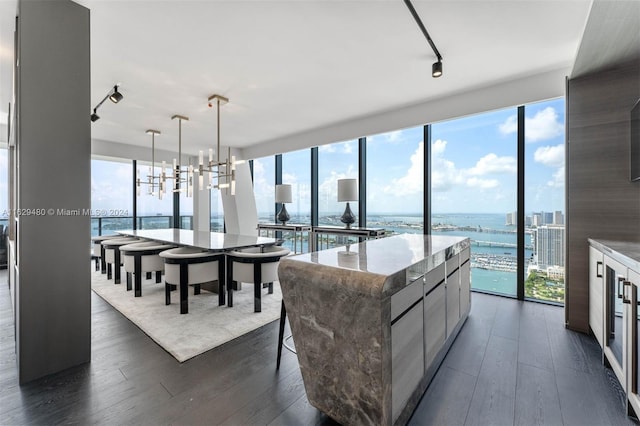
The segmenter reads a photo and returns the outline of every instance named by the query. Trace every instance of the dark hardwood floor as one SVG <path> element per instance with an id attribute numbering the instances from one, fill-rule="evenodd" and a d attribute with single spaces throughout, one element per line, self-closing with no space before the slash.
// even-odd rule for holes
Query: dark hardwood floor
<path id="1" fill-rule="evenodd" d="M 336 424 L 308 404 L 296 356 L 285 350 L 280 371 L 275 370 L 278 321 L 181 364 L 157 345 L 139 329 L 99 297 L 92 293 L 92 362 L 19 387 L 17 381 L 13 319 L 10 297 L 4 270 L 0 276 L 0 424 L 98 424 L 305 425 Z M 473 293 L 472 313 L 408 424 L 415 425 L 617 425 L 634 424 L 625 414 L 622 392 L 611 371 L 601 366 L 599 346 L 592 337 L 569 331 L 563 327 L 564 314 L 561 308 Z"/>

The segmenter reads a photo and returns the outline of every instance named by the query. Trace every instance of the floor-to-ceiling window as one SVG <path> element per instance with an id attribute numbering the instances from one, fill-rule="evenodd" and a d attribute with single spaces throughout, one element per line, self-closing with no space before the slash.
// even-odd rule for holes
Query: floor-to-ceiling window
<path id="1" fill-rule="evenodd" d="M 220 190 L 213 188 L 210 191 L 210 230 L 214 232 L 224 232 L 224 213 L 222 203 L 222 199 L 220 194 Z"/>
<path id="2" fill-rule="evenodd" d="M 194 188 L 193 186 L 191 196 L 189 196 L 188 191 L 188 183 L 184 181 L 183 185 L 183 189 L 180 193 L 179 199 L 180 227 L 182 229 L 193 229 L 193 204 L 194 200 L 193 195 L 193 191 L 198 191 L 197 182 L 193 182 Z M 198 180 L 198 176 L 197 171 L 192 179 Z M 189 179 L 186 175 L 184 179 Z"/>
<path id="3" fill-rule="evenodd" d="M 159 176 L 161 172 L 161 168 L 157 164 L 154 171 L 151 170 L 151 164 L 140 161 L 137 161 L 137 167 L 141 184 L 140 193 L 136 196 L 137 206 L 137 213 L 138 229 L 156 229 L 169 228 L 173 227 L 173 195 L 172 188 L 173 180 L 167 180 L 167 185 L 166 193 L 159 197 L 158 179 L 152 179 L 153 185 L 144 182 L 149 182 L 149 175 Z"/>
<path id="4" fill-rule="evenodd" d="M 133 229 L 133 173 L 131 160 L 123 160 L 91 159 L 91 232 L 91 236 L 114 234 L 116 230 Z"/>
<path id="5" fill-rule="evenodd" d="M 337 201 L 337 180 L 345 178 L 358 178 L 359 169 L 358 166 L 358 140 L 349 141 L 320 146 L 318 152 L 318 225 L 328 225 L 345 226 L 341 223 L 340 218 L 345 211 L 346 203 Z M 360 226 L 357 219 L 358 213 L 358 202 L 350 202 L 350 207 L 352 211 L 356 216 L 356 222 L 351 226 Z"/>
<path id="6" fill-rule="evenodd" d="M 517 132 L 513 133 L 513 126 L 517 126 L 517 110 L 513 108 L 432 124 L 431 155 L 431 168 L 432 233 L 436 235 L 457 235 L 469 237 L 472 241 L 472 289 L 481 290 L 515 296 L 517 292 L 517 227 L 514 219 L 517 203 Z"/>
<path id="7" fill-rule="evenodd" d="M 525 196 L 527 260 L 525 274 L 525 297 L 539 300 L 564 303 L 565 239 L 565 144 L 565 100 L 561 98 L 525 106 Z"/>
<path id="8" fill-rule="evenodd" d="M 292 185 L 292 203 L 287 204 L 286 208 L 290 216 L 291 223 L 304 224 L 311 224 L 311 196 L 310 149 L 296 151 L 282 154 L 282 183 Z"/>
<path id="9" fill-rule="evenodd" d="M 424 165 L 424 126 L 412 128 L 367 137 L 366 155 L 367 173 L 366 191 L 367 213 L 366 222 L 367 226 L 383 228 L 392 233 L 423 233 Z"/>
<path id="10" fill-rule="evenodd" d="M 275 219 L 275 156 L 253 159 L 253 184 L 259 223 L 274 223 Z"/>

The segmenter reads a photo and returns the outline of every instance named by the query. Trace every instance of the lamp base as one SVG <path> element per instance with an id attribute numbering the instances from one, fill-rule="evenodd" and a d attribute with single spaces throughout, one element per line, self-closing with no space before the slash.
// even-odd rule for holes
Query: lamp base
<path id="1" fill-rule="evenodd" d="M 351 228 L 351 224 L 355 223 L 356 219 L 355 215 L 353 213 L 350 208 L 349 202 L 347 202 L 345 210 L 343 214 L 340 219 L 342 223 L 346 224 L 346 229 L 350 229 Z"/>
<path id="2" fill-rule="evenodd" d="M 280 211 L 277 216 L 277 220 L 281 221 L 283 225 L 286 225 L 286 222 L 290 220 L 290 216 L 287 211 L 286 209 L 286 205 L 283 203 Z"/>

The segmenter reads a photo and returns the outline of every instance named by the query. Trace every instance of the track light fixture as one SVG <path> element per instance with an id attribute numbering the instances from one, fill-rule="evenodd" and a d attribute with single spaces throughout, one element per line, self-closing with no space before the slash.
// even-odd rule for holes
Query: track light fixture
<path id="1" fill-rule="evenodd" d="M 123 95 L 118 91 L 118 87 L 116 84 L 113 89 L 113 93 L 109 96 L 109 98 L 113 103 L 117 103 L 121 100 L 123 99 Z"/>
<path id="2" fill-rule="evenodd" d="M 432 77 L 437 78 L 441 76 L 443 72 L 442 59 L 443 59 L 430 36 L 416 11 L 412 4 L 409 0 L 404 0 L 405 5 L 406 5 L 428 42 L 436 56 L 438 60 L 432 64 Z"/>
<path id="3" fill-rule="evenodd" d="M 108 99 L 112 101 L 113 103 L 117 103 L 123 99 L 123 95 L 118 90 L 118 85 L 115 85 L 107 94 L 96 106 L 93 110 L 93 112 L 90 117 L 92 122 L 96 121 L 101 118 L 97 113 L 97 109 Z"/>

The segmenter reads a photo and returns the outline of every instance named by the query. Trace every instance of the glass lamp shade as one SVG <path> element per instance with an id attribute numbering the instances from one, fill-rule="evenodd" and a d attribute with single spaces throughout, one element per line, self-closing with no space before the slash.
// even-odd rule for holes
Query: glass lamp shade
<path id="1" fill-rule="evenodd" d="M 280 185 L 276 185 L 275 190 L 275 203 L 292 203 L 292 186 L 289 184 L 282 184 Z"/>
<path id="2" fill-rule="evenodd" d="M 341 202 L 358 201 L 358 190 L 357 179 L 353 178 L 347 179 L 341 179 L 337 180 L 338 186 L 337 202 Z"/>

